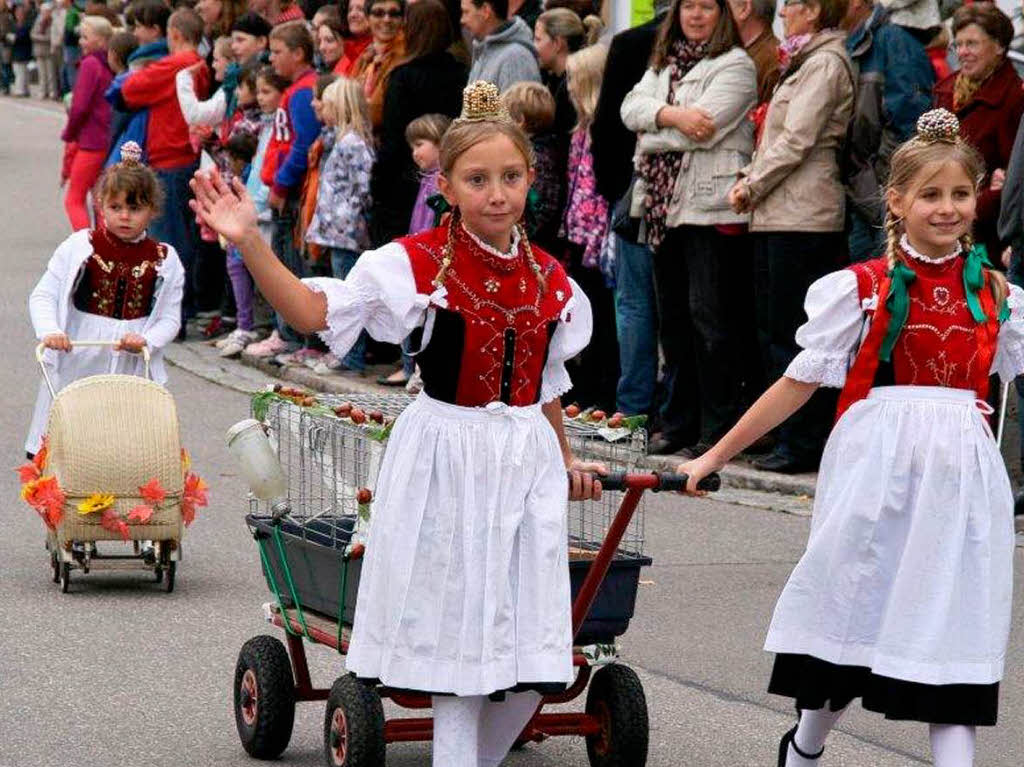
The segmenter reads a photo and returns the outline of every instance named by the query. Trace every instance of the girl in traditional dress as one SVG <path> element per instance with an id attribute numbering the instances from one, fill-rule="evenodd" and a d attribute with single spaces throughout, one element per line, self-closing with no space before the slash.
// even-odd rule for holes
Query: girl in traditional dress
<path id="1" fill-rule="evenodd" d="M 886 255 L 825 276 L 810 286 L 806 302 L 808 320 L 795 335 L 803 349 L 784 374 L 709 453 L 679 467 L 694 484 L 797 410 L 820 385 L 842 388 L 838 418 L 822 460 L 808 545 L 777 602 L 765 646 L 777 654 L 768 691 L 795 699 L 800 722 L 781 739 L 779 767 L 817 766 L 828 733 L 852 699 L 890 719 L 928 722 L 934 763 L 942 767 L 969 767 L 973 762 L 976 726 L 994 725 L 1010 620 L 1014 540 L 1012 496 L 1004 464 L 986 419 L 990 370 L 1008 382 L 1024 371 L 1024 294 L 987 266 L 983 250 L 973 247 L 970 233 L 983 171 L 981 157 L 960 138 L 957 118 L 946 110 L 933 110 L 918 120 L 918 134 L 893 153 L 887 200 Z"/>
<path id="2" fill-rule="evenodd" d="M 563 431 L 559 396 L 571 387 L 564 363 L 587 344 L 592 326 L 588 300 L 552 257 L 531 247 L 520 223 L 533 174 L 529 141 L 502 109 L 495 85 L 478 82 L 465 89 L 463 113 L 441 142 L 439 187 L 454 210 L 446 225 L 363 254 L 344 279 L 297 279 L 280 263 L 259 235 L 254 208 L 238 182 L 230 189 L 215 176 L 196 174 L 194 208 L 208 224 L 237 244 L 263 294 L 300 333 L 318 331 L 337 356 L 344 357 L 363 329 L 380 341 L 398 343 L 412 332 L 425 389 L 396 422 L 380 475 L 347 662 L 349 671 L 389 686 L 434 693 L 434 766 L 474 767 L 498 765 L 537 708 L 542 690 L 561 689 L 573 679 L 567 549 L 567 498 L 599 497 L 601 485 L 585 473 L 597 467 L 575 461 Z"/>
<path id="3" fill-rule="evenodd" d="M 94 229 L 75 232 L 58 247 L 29 299 L 29 311 L 37 338 L 48 348 L 43 358 L 56 391 L 82 377 L 110 373 L 144 375 L 144 364 L 139 352 L 149 347 L 152 379 L 163 384 L 167 379 L 161 350 L 178 335 L 185 272 L 173 247 L 146 237 L 147 227 L 160 211 L 161 189 L 154 172 L 139 162 L 143 150 L 133 141 L 122 146 L 121 161 L 106 170 L 97 189 L 103 224 Z M 25 448 L 31 456 L 39 450 L 51 403 L 50 392 L 42 382 Z M 74 347 L 75 340 L 116 342 L 113 353 L 109 347 Z"/>

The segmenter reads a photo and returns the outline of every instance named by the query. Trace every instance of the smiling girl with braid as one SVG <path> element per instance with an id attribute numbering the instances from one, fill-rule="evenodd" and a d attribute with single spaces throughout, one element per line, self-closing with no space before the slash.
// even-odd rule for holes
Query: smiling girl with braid
<path id="1" fill-rule="evenodd" d="M 387 686 L 434 693 L 434 765 L 440 767 L 498 766 L 535 711 L 543 691 L 562 688 L 573 680 L 567 548 L 567 498 L 599 497 L 601 484 L 585 472 L 604 469 L 575 461 L 562 428 L 559 396 L 572 386 L 563 363 L 587 345 L 592 325 L 588 300 L 553 258 L 531 246 L 520 223 L 533 174 L 530 142 L 500 106 L 497 88 L 478 81 L 465 90 L 463 113 L 441 140 L 439 188 L 454 210 L 447 225 L 364 254 L 344 279 L 297 279 L 280 264 L 258 233 L 255 212 L 240 183 L 229 189 L 215 176 L 196 175 L 196 210 L 207 223 L 238 246 L 253 277 L 270 302 L 301 332 L 318 331 L 335 354 L 343 358 L 363 329 L 380 341 L 398 343 L 412 332 L 425 390 L 397 420 L 382 467 L 363 567 L 347 667 L 360 678 L 378 679 Z"/>
<path id="2" fill-rule="evenodd" d="M 804 351 L 729 433 L 702 457 L 679 467 L 694 484 L 801 407 L 820 385 L 842 388 L 838 419 L 823 456 L 808 546 L 777 602 L 765 646 L 777 654 L 768 691 L 795 699 L 800 722 L 782 738 L 779 767 L 818 766 L 827 734 L 853 699 L 890 719 L 928 722 L 934 763 L 939 767 L 971 767 L 977 726 L 994 725 L 1010 622 L 1014 541 L 1012 496 L 1004 464 L 985 417 L 990 371 L 1009 382 L 1024 371 L 1024 294 L 991 268 L 969 234 L 976 215 L 978 182 L 984 173 L 982 159 L 960 138 L 956 116 L 938 109 L 919 118 L 917 135 L 893 153 L 887 198 L 886 255 L 824 277 L 810 287 L 806 302 L 808 319 L 795 336 Z"/>

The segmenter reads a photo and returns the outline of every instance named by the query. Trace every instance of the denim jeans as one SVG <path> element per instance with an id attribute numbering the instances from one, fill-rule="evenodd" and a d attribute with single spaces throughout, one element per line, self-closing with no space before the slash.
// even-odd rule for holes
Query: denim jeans
<path id="1" fill-rule="evenodd" d="M 298 215 L 298 199 L 288 196 L 281 211 L 272 210 L 272 250 L 290 272 L 300 278 L 305 277 L 305 268 L 302 256 L 294 242 L 294 230 Z M 303 343 L 303 338 L 286 324 L 279 313 L 275 313 L 276 326 L 282 339 L 292 343 Z"/>
<path id="2" fill-rule="evenodd" d="M 185 270 L 184 294 L 182 303 L 183 321 L 193 316 L 195 312 L 196 272 L 196 252 L 198 245 L 198 229 L 194 215 L 187 205 L 191 195 L 189 183 L 199 164 L 172 169 L 154 169 L 165 196 L 161 215 L 151 223 L 149 233 L 155 240 L 165 242 L 174 247 Z"/>
<path id="3" fill-rule="evenodd" d="M 81 57 L 81 51 L 78 45 L 70 46 L 66 44 L 63 48 L 63 63 L 62 70 L 59 74 L 62 94 L 68 93 L 72 91 L 77 77 L 78 67 Z"/>
<path id="4" fill-rule="evenodd" d="M 848 205 L 847 224 L 849 253 L 851 263 L 857 263 L 873 259 L 882 256 L 885 246 L 884 230 L 860 215 L 853 207 Z"/>
<path id="5" fill-rule="evenodd" d="M 360 256 L 360 252 L 333 247 L 330 251 L 330 257 L 332 276 L 339 279 L 344 279 L 355 265 Z M 342 364 L 348 369 L 361 372 L 365 370 L 365 350 L 368 337 L 366 332 L 362 331 L 355 343 L 342 360 Z"/>
<path id="6" fill-rule="evenodd" d="M 654 401 L 658 364 L 657 334 L 658 324 L 652 251 L 645 245 L 635 243 L 616 235 L 615 311 L 620 363 L 620 373 L 616 396 L 618 410 L 628 414 L 650 414 Z"/>

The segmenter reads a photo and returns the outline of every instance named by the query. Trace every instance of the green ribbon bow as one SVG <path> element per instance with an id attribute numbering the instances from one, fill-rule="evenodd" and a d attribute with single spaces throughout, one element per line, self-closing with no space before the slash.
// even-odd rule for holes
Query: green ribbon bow
<path id="1" fill-rule="evenodd" d="M 893 348 L 907 319 L 909 311 L 909 303 L 908 287 L 916 278 L 916 273 L 904 263 L 897 261 L 890 274 L 890 285 L 888 295 L 886 299 L 886 307 L 890 314 L 890 319 L 879 354 L 879 359 L 886 362 L 890 361 Z"/>
<path id="2" fill-rule="evenodd" d="M 974 320 L 977 324 L 986 323 L 987 319 L 977 294 L 984 288 L 984 270 L 992 267 L 987 255 L 987 248 L 981 244 L 976 244 L 967 255 L 963 275 L 963 279 L 967 304 Z M 997 318 L 998 322 L 1004 322 L 1009 316 L 1009 308 L 1007 303 L 1004 299 L 999 308 Z"/>

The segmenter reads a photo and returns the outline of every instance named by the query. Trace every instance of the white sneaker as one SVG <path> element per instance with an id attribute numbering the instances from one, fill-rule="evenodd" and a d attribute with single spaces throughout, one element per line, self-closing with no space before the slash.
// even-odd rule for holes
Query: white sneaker
<path id="1" fill-rule="evenodd" d="M 260 337 L 257 332 L 237 329 L 225 338 L 222 346 L 218 343 L 220 347 L 219 356 L 225 358 L 230 358 L 238 356 L 249 345 L 257 341 Z"/>

